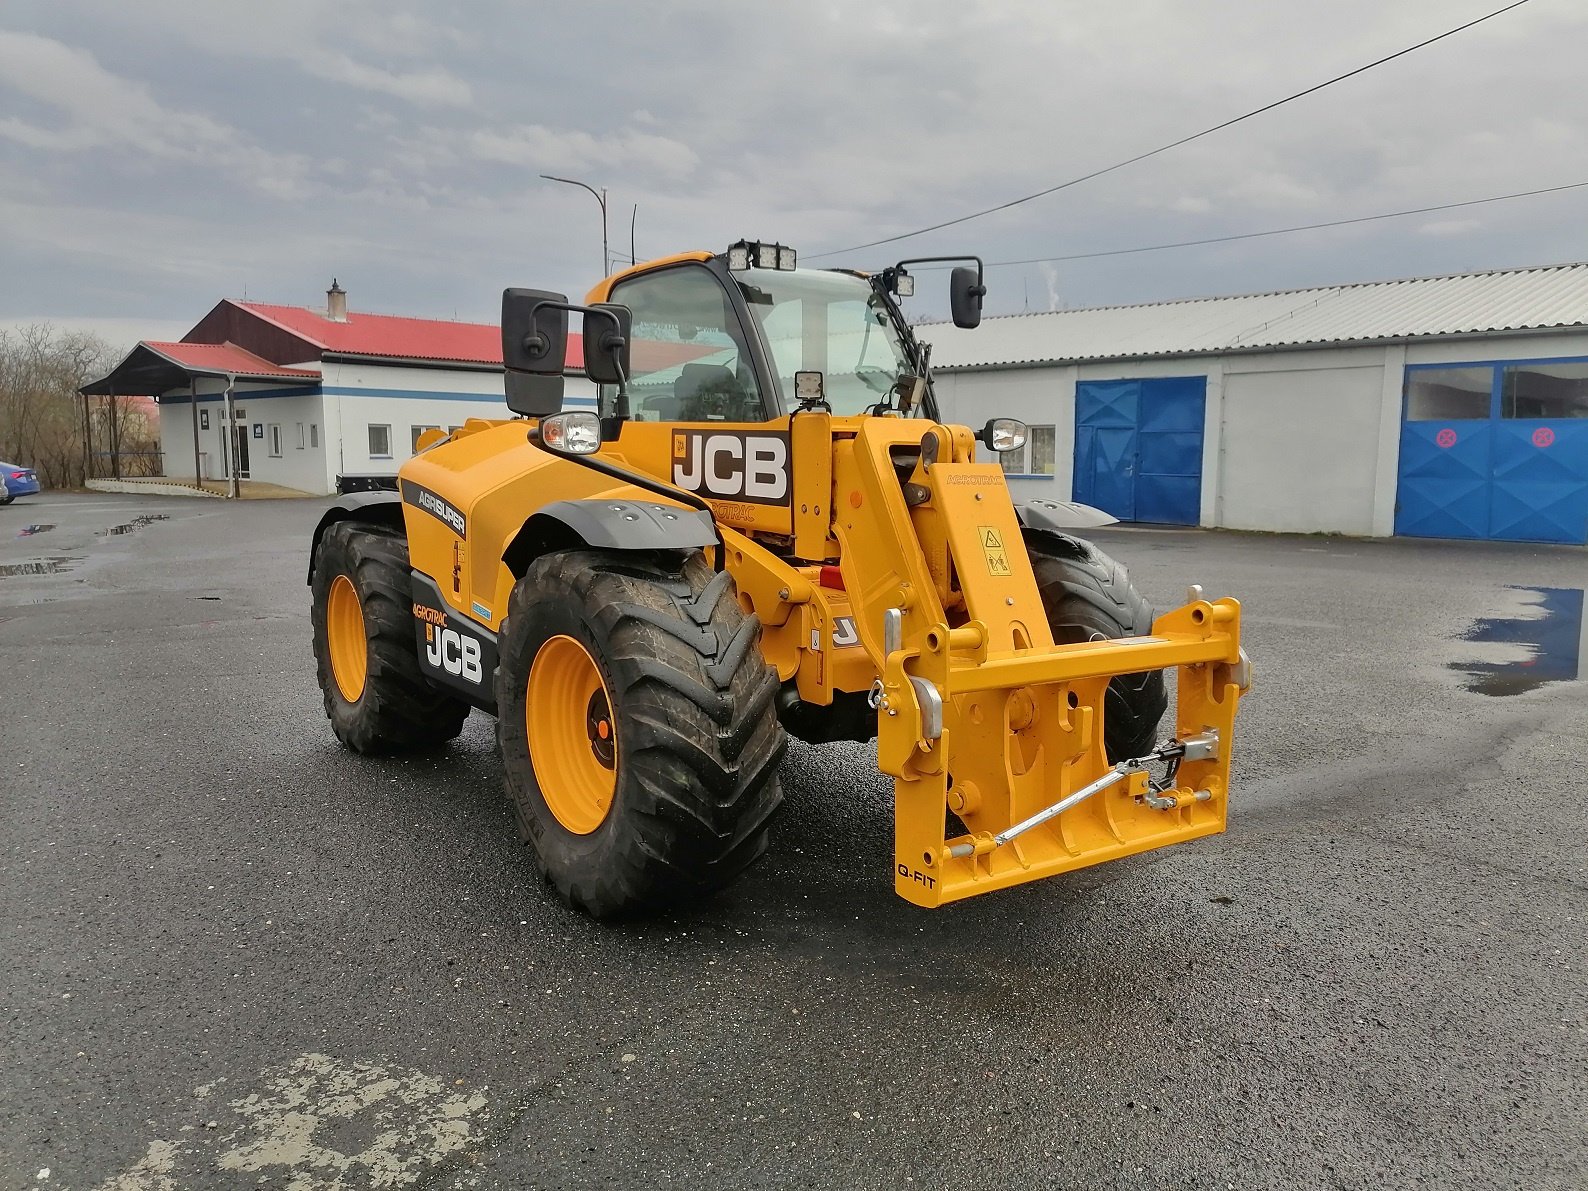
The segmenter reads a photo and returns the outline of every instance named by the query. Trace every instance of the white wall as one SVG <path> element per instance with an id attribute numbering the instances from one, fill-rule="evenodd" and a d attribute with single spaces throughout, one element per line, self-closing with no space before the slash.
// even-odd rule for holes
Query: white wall
<path id="1" fill-rule="evenodd" d="M 420 368 L 328 361 L 321 366 L 327 421 L 333 429 L 332 450 L 325 461 L 324 491 L 334 491 L 337 474 L 394 474 L 400 464 L 412 456 L 412 426 L 457 427 L 470 418 L 500 419 L 514 416 L 505 405 L 502 373 L 439 368 Z M 567 378 L 564 403 L 573 409 L 593 405 L 596 389 L 582 378 Z M 373 457 L 369 449 L 369 426 L 390 426 L 390 457 Z"/>
<path id="2" fill-rule="evenodd" d="M 323 400 L 316 392 L 306 396 L 278 397 L 251 397 L 247 392 L 234 392 L 233 407 L 243 415 L 237 419 L 248 434 L 249 479 L 318 494 L 328 491 L 323 482 L 326 465 L 326 432 Z M 212 412 L 212 431 L 208 436 L 214 443 L 215 458 L 219 461 L 224 405 Z M 280 456 L 272 455 L 271 426 L 280 427 Z M 318 446 L 312 446 L 311 426 L 317 427 Z M 263 437 L 254 437 L 255 426 L 263 427 Z M 299 446 L 298 428 L 301 424 L 303 446 Z"/>
<path id="3" fill-rule="evenodd" d="M 284 388 L 238 381 L 233 394 L 233 409 L 243 414 L 238 420 L 248 437 L 249 478 L 313 493 L 329 492 L 323 481 L 325 470 L 325 418 L 320 396 L 311 388 Z M 227 460 L 224 380 L 206 378 L 198 381 L 200 425 L 198 435 L 204 479 L 220 481 L 227 477 Z M 174 478 L 193 477 L 193 413 L 186 393 L 179 390 L 163 397 L 158 408 L 165 474 Z M 269 425 L 281 425 L 281 457 L 270 456 Z M 318 427 L 319 448 L 309 447 L 311 425 Z M 298 448 L 297 424 L 302 423 L 304 447 Z M 252 437 L 255 424 L 263 427 L 260 438 Z"/>
<path id="4" fill-rule="evenodd" d="M 1012 477 L 1008 483 L 1017 500 L 1043 499 L 1070 500 L 1074 449 L 1074 399 L 1076 371 L 1075 366 L 1051 366 L 1039 368 L 982 372 L 947 372 L 935 374 L 934 389 L 944 419 L 980 429 L 990 417 L 1013 417 L 1030 425 L 1055 427 L 1055 468 L 1053 477 Z M 994 455 L 979 446 L 977 455 L 985 461 L 997 461 Z"/>
<path id="5" fill-rule="evenodd" d="M 1214 486 L 1212 523 L 1232 528 L 1372 535 L 1378 480 L 1379 429 L 1384 387 L 1384 348 L 1369 348 L 1350 353 L 1328 353 L 1332 366 L 1305 358 L 1326 353 L 1293 353 L 1244 361 L 1237 357 L 1226 357 L 1222 391 L 1221 450 L 1217 470 L 1204 473 L 1204 495 Z"/>
<path id="6" fill-rule="evenodd" d="M 1057 459 L 1053 479 L 1010 478 L 1015 499 L 1072 498 L 1076 382 L 1204 375 L 1207 379 L 1201 524 L 1211 526 L 1290 532 L 1324 532 L 1384 536 L 1393 533 L 1404 368 L 1408 365 L 1588 356 L 1588 333 L 1566 332 L 1432 340 L 1404 345 L 1301 349 L 1212 357 L 1144 360 L 939 373 L 936 388 L 945 419 L 979 427 L 990 416 L 1012 416 L 1031 424 L 1056 426 Z"/>

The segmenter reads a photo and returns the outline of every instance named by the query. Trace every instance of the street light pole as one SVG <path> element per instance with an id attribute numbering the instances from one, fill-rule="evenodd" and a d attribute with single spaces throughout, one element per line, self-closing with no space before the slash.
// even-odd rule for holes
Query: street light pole
<path id="1" fill-rule="evenodd" d="M 541 179 L 581 187 L 593 195 L 600 206 L 602 219 L 603 264 L 600 276 L 604 277 L 610 272 L 610 257 L 608 245 L 607 199 L 605 187 L 599 191 L 587 184 L 577 180 L 549 175 L 540 175 Z"/>

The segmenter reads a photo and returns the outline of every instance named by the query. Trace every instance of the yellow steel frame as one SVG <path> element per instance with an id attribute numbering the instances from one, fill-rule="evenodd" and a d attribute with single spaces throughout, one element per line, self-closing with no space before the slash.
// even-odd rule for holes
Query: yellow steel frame
<path id="1" fill-rule="evenodd" d="M 1060 645 L 1053 640 L 1006 481 L 997 465 L 978 463 L 969 429 L 894 417 L 839 418 L 804 412 L 753 426 L 704 423 L 713 431 L 775 430 L 789 434 L 791 495 L 787 506 L 711 501 L 722 543 L 720 563 L 735 576 L 740 602 L 762 620 L 762 654 L 808 703 L 826 705 L 840 692 L 871 690 L 879 713 L 878 761 L 895 784 L 895 891 L 918 906 L 933 906 L 1224 830 L 1234 715 L 1246 679 L 1236 600 L 1195 601 L 1158 618 L 1150 637 Z M 468 516 L 467 541 L 427 514 L 404 506 L 413 564 L 436 580 L 452 611 L 499 623 L 515 580 L 502 557 L 527 516 L 551 501 L 625 496 L 654 501 L 655 494 L 556 457 L 527 441 L 524 422 L 471 422 L 459 435 L 406 463 L 400 473 L 442 494 Z M 1174 798 L 1159 797 L 1139 771 L 1005 843 L 994 837 L 1108 774 L 1103 727 L 1105 690 L 1114 676 L 1171 668 L 1179 669 L 1176 738 L 1217 733 L 1219 748 L 1180 765 Z M 602 457 L 670 483 L 678 425 L 629 423 Z M 843 591 L 820 583 L 821 566 L 838 561 Z M 954 811 L 969 833 L 946 839 L 945 809 Z M 598 285 L 590 299 L 604 301 L 621 274 Z M 688 253 L 633 270 L 708 256 Z M 860 642 L 839 638 L 852 620 Z M 891 614 L 897 621 L 896 639 L 885 628 Z"/>

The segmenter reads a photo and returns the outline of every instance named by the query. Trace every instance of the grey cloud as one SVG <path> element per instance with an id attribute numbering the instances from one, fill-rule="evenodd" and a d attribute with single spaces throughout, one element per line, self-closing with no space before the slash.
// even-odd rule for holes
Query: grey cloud
<path id="1" fill-rule="evenodd" d="M 335 271 L 364 308 L 489 319 L 502 284 L 543 284 L 582 294 L 600 251 L 599 213 L 589 196 L 536 178 L 562 172 L 610 191 L 613 247 L 626 250 L 632 204 L 640 255 L 722 245 L 742 235 L 777 237 L 809 254 L 939 220 L 1040 188 L 1180 136 L 1487 10 L 1483 0 L 1343 0 L 1327 5 L 1118 0 L 1108 5 L 812 2 L 530 6 L 499 0 L 442 8 L 399 0 L 277 0 L 269 6 L 203 5 L 185 0 L 13 0 L 0 18 L 14 49 L 0 63 L 0 266 L 26 282 L 0 300 L 27 314 L 191 318 L 241 284 L 273 300 L 311 302 Z M 897 256 L 966 249 L 997 261 L 1213 236 L 1588 180 L 1578 51 L 1588 18 L 1577 6 L 1535 4 L 1365 76 L 1127 170 L 972 223 L 831 263 L 874 266 Z M 1424 218 L 1196 249 L 993 271 L 988 309 L 1141 300 L 1581 257 L 1582 196 L 1565 195 Z M 41 53 L 83 85 L 52 83 Z"/>

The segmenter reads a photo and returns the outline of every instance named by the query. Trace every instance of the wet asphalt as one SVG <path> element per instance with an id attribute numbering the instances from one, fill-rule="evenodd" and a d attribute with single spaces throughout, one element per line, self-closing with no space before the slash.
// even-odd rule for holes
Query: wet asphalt
<path id="1" fill-rule="evenodd" d="M 889 885 L 890 793 L 865 746 L 791 747 L 781 774 L 788 795 L 769 856 L 732 890 L 690 913 L 607 927 L 565 911 L 536 882 L 501 790 L 491 721 L 476 713 L 458 743 L 430 758 L 366 760 L 338 748 L 325 723 L 309 660 L 305 544 L 324 503 L 48 495 L 0 509 L 0 1188 L 362 1187 L 1583 1187 L 1588 1166 L 1588 991 L 1584 991 L 1587 684 L 1571 681 L 1559 616 L 1581 618 L 1588 554 L 1571 548 L 1116 529 L 1095 534 L 1161 607 L 1194 582 L 1242 598 L 1258 685 L 1241 712 L 1228 834 L 928 913 L 896 900 Z M 1494 669 L 1543 665 L 1552 680 L 1476 689 Z M 1550 657 L 1533 657 L 1516 622 L 1549 621 Z M 1498 617 L 1500 643 L 1464 639 Z"/>

